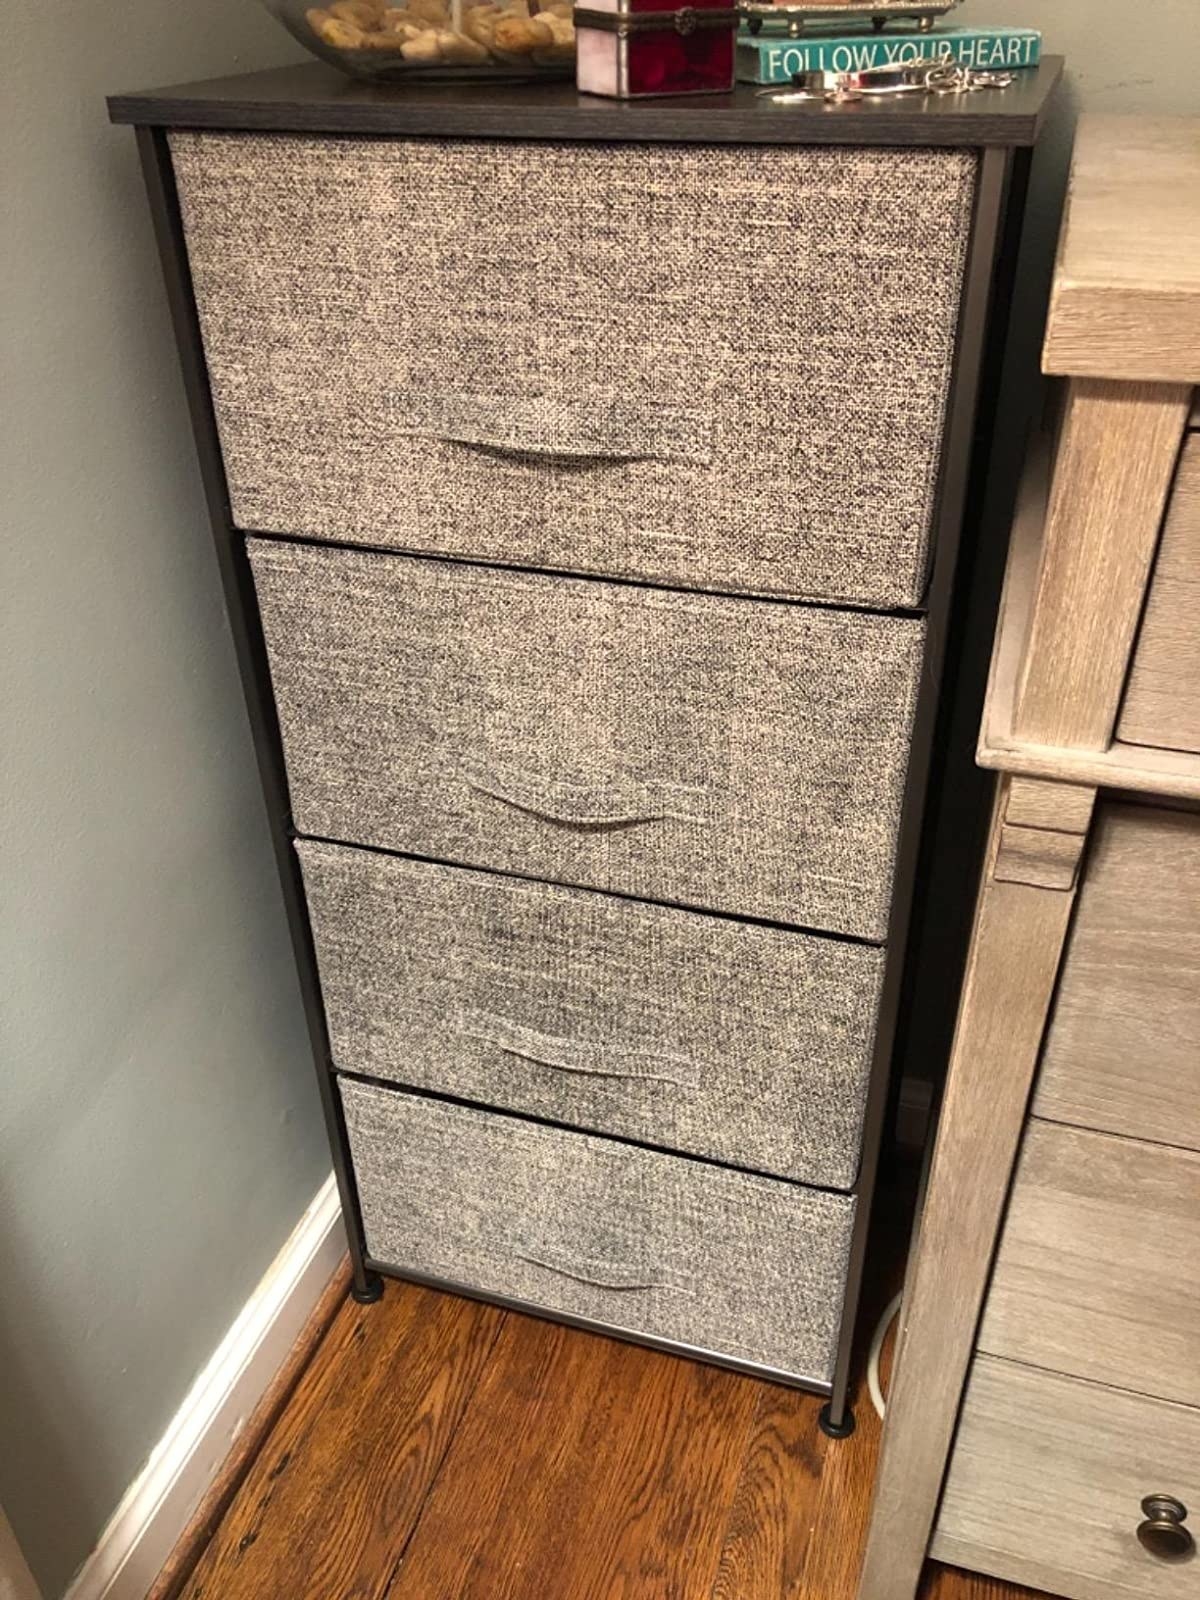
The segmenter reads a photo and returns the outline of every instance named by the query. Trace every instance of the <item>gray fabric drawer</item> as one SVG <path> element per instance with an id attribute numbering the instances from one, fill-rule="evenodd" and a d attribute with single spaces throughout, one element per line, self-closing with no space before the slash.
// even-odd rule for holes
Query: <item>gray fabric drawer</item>
<path id="1" fill-rule="evenodd" d="M 916 604 L 922 596 L 976 173 L 970 150 L 657 146 L 334 138 L 175 131 L 170 138 L 234 515 L 239 526 L 709 589 L 841 599 L 881 608 Z"/>
<path id="2" fill-rule="evenodd" d="M 301 840 L 299 849 L 312 919 L 336 1067 L 825 1186 L 848 1189 L 857 1177 L 861 1127 L 884 954 L 879 948 L 760 927 L 592 893 Z"/>
<path id="3" fill-rule="evenodd" d="M 368 1255 L 378 1262 L 539 1306 L 817 1381 L 832 1379 L 855 1199 L 467 1108 L 344 1080 L 341 1089 L 363 1213 Z"/>
<path id="4" fill-rule="evenodd" d="M 299 832 L 656 899 L 750 915 L 880 940 L 885 934 L 895 843 L 923 640 L 920 621 L 634 588 L 378 554 L 250 540 L 250 546 L 288 762 L 294 815 Z"/>

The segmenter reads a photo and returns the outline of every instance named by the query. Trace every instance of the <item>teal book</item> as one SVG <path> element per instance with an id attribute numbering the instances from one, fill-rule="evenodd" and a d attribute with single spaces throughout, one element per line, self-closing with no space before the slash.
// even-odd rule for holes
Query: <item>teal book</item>
<path id="1" fill-rule="evenodd" d="M 1041 35 L 1038 30 L 1020 27 L 968 28 L 939 28 L 926 33 L 864 34 L 856 36 L 812 35 L 799 38 L 764 31 L 753 36 L 744 26 L 737 40 L 737 76 L 740 81 L 766 85 L 790 82 L 795 73 L 821 70 L 856 71 L 875 66 L 900 65 L 933 55 L 983 70 L 1004 70 L 1034 66 L 1040 58 Z"/>

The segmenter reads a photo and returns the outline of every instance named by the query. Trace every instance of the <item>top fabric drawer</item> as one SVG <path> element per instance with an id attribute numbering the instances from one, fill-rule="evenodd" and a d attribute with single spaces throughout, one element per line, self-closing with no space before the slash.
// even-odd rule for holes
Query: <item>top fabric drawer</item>
<path id="1" fill-rule="evenodd" d="M 921 603 L 976 175 L 976 154 L 966 150 L 602 145 L 175 132 L 171 144 L 235 522 L 241 527 L 697 588 L 829 600 L 881 609 Z"/>

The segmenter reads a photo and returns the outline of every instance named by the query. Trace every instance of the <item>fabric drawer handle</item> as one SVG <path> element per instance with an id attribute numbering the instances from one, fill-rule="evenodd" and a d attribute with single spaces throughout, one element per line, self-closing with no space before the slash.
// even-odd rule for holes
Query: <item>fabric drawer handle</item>
<path id="1" fill-rule="evenodd" d="M 618 828 L 667 820 L 703 824 L 707 821 L 698 804 L 703 791 L 660 781 L 587 785 L 549 779 L 503 763 L 476 763 L 464 765 L 461 776 L 469 787 L 515 809 L 535 815 L 560 826 L 580 828 Z"/>
<path id="2" fill-rule="evenodd" d="M 682 1088 L 695 1088 L 700 1078 L 695 1064 L 686 1059 L 640 1052 L 622 1046 L 570 1039 L 541 1032 L 503 1017 L 480 1011 L 461 1012 L 457 1020 L 459 1032 L 492 1045 L 505 1053 L 566 1073 L 597 1077 L 669 1083 Z"/>
<path id="3" fill-rule="evenodd" d="M 395 392 L 391 398 L 392 423 L 397 433 L 469 446 L 498 453 L 582 462 L 676 461 L 707 465 L 713 457 L 713 419 L 708 411 L 667 406 L 605 391 L 566 396 L 543 394 L 452 393 L 415 390 Z"/>
<path id="4" fill-rule="evenodd" d="M 520 1259 L 555 1273 L 598 1288 L 619 1291 L 646 1291 L 654 1289 L 676 1289 L 662 1270 L 641 1264 L 577 1257 L 547 1247 L 522 1242 L 517 1245 L 516 1254 Z"/>

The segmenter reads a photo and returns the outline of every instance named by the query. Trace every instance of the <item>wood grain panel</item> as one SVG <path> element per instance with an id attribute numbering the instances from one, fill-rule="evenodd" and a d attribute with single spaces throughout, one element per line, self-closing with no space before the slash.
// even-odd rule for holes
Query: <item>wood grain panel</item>
<path id="1" fill-rule="evenodd" d="M 986 1353 L 1200 1407 L 1200 1154 L 1032 1120 L 1026 1131 L 977 1345 Z"/>
<path id="2" fill-rule="evenodd" d="M 760 1387 L 735 1375 L 557 1326 L 513 1317 L 497 1342 L 492 1362 L 452 1448 L 388 1600 L 601 1600 L 695 1600 L 711 1591 L 760 1399 Z"/>
<path id="3" fill-rule="evenodd" d="M 997 736 L 993 726 L 986 741 L 981 743 L 977 758 L 981 766 L 1012 775 L 1023 775 L 1071 784 L 1157 794 L 1167 798 L 1200 799 L 1200 755 L 1113 742 L 1104 752 L 1077 751 L 1063 746 L 1019 744 Z"/>
<path id="4" fill-rule="evenodd" d="M 935 1557 L 1079 1600 L 1195 1600 L 1200 1571 L 1196 1558 L 1173 1565 L 1143 1552 L 1135 1536 L 1143 1496 L 1165 1492 L 1183 1501 L 1194 1517 L 1200 1505 L 1200 1412 L 980 1355 L 972 1369 L 933 1546 Z"/>
<path id="5" fill-rule="evenodd" d="M 892 1387 L 858 1600 L 912 1600 L 926 1551 L 992 1254 L 1074 894 L 996 881 L 993 872 L 1007 798 L 1007 785 L 1000 786 L 985 877 L 979 901 L 923 1214 L 906 1286 L 897 1367 Z"/>
<path id="6" fill-rule="evenodd" d="M 1112 738 L 1148 575 L 1191 399 L 1191 387 L 1078 380 L 1070 387 L 1054 468 L 1012 732 L 1018 741 L 1104 751 Z"/>
<path id="7" fill-rule="evenodd" d="M 1049 489 L 1049 447 L 1044 437 L 1031 448 L 1023 476 L 1010 541 L 1008 560 L 977 753 L 979 765 L 1040 784 L 1051 782 L 1093 789 L 1100 786 L 1200 799 L 1200 757 L 1193 753 L 1139 746 L 1116 741 L 1099 751 L 1033 742 L 1015 732 L 1017 698 L 1041 562 Z"/>
<path id="8" fill-rule="evenodd" d="M 1200 1150 L 1200 814 L 1137 806 L 1105 806 L 1100 809 L 1046 1043 L 1034 1101 L 1037 1116 Z"/>
<path id="9" fill-rule="evenodd" d="M 1070 890 L 1074 885 L 1083 846 L 1083 834 L 1036 827 L 1012 826 L 1005 824 L 1001 833 L 994 874 L 997 881 L 1020 883 L 1056 890 Z"/>
<path id="10" fill-rule="evenodd" d="M 1200 753 L 1200 435 L 1190 434 L 1182 454 L 1163 531 L 1118 727 L 1120 739 L 1139 744 Z"/>
<path id="11" fill-rule="evenodd" d="M 505 1316 L 499 1310 L 409 1286 L 388 1285 L 381 1307 L 345 1303 L 304 1382 L 262 1452 L 182 1593 L 184 1600 L 230 1600 L 230 1596 L 382 1600 Z"/>
<path id="12" fill-rule="evenodd" d="M 1200 188 L 1200 119 L 1131 117 L 1090 114 L 1080 118 L 1074 150 L 1072 176 L 1044 347 L 1046 372 L 1124 379 L 1195 382 L 1200 374 L 1200 210 L 1195 201 Z"/>
<path id="13" fill-rule="evenodd" d="M 1011 826 L 1053 829 L 1060 832 L 1087 834 L 1094 809 L 1095 790 L 1088 788 L 1021 777 L 1011 780 L 1004 821 Z"/>

